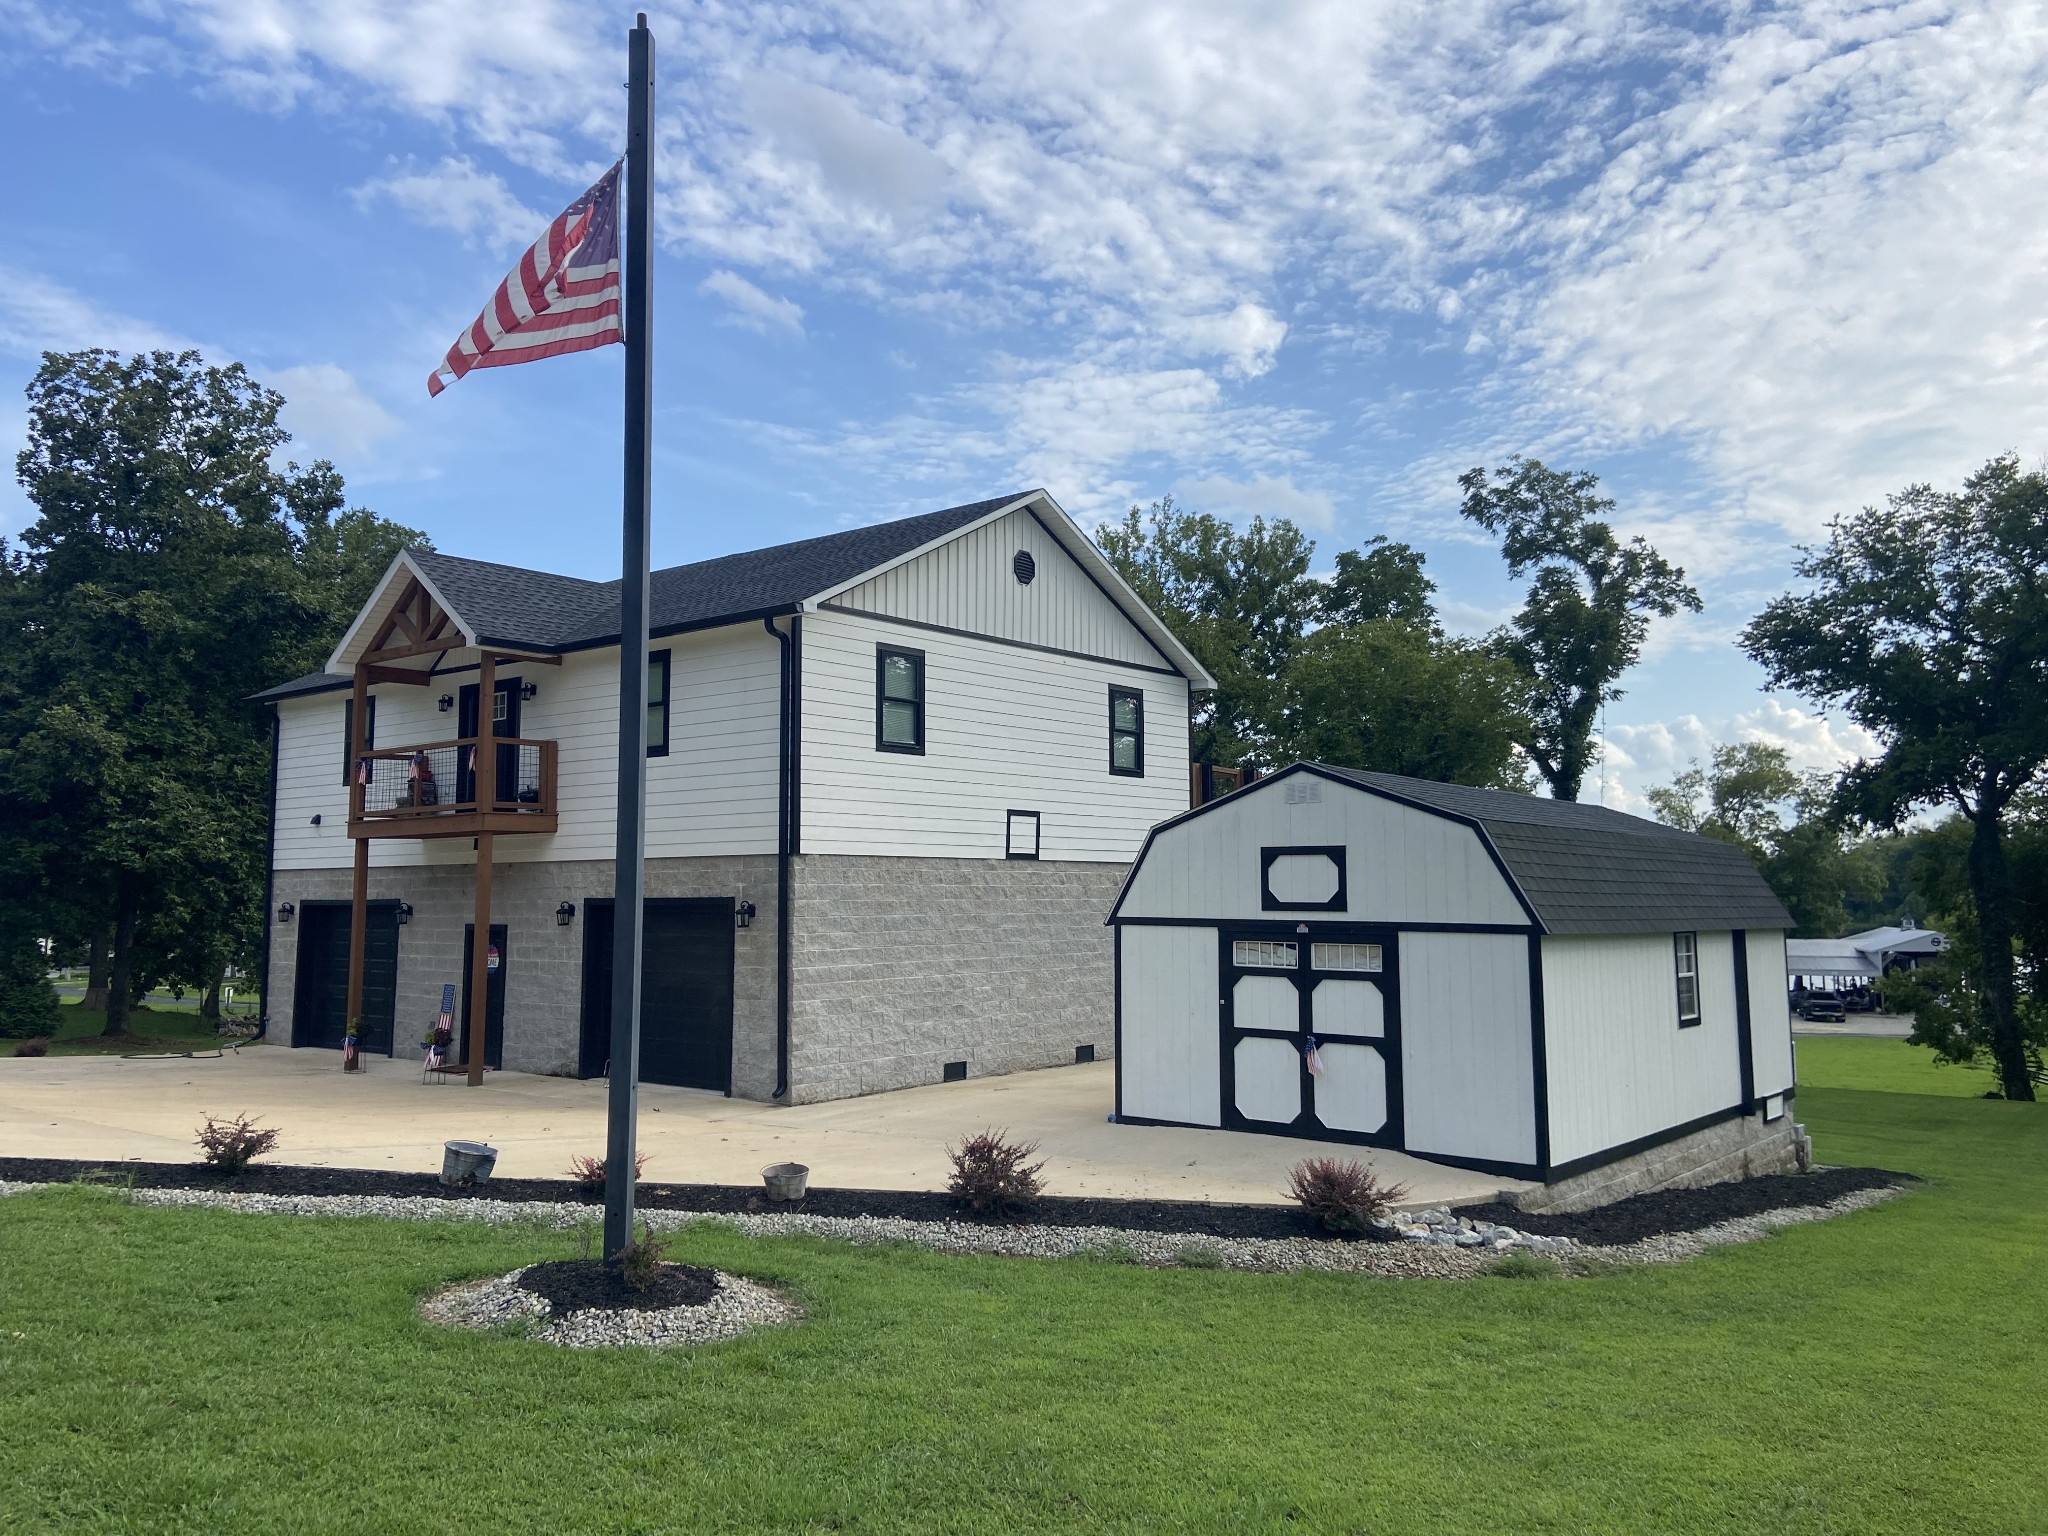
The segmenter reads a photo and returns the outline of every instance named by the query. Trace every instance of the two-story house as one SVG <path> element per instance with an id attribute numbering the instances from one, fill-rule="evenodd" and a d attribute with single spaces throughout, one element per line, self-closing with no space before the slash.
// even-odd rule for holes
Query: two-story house
<path id="1" fill-rule="evenodd" d="M 1035 491 L 656 572 L 651 584 L 642 1078 L 795 1103 L 1109 1055 L 1113 1041 L 1112 951 L 1102 920 L 1150 826 L 1187 807 L 1189 692 L 1214 682 L 1048 495 Z M 277 722 L 267 990 L 269 1039 L 297 1046 L 339 1046 L 355 993 L 361 1050 L 411 1056 L 453 984 L 460 1023 L 483 991 L 489 1066 L 592 1077 L 608 1068 L 617 735 L 619 586 L 427 552 L 397 559 L 323 671 L 266 692 Z"/>

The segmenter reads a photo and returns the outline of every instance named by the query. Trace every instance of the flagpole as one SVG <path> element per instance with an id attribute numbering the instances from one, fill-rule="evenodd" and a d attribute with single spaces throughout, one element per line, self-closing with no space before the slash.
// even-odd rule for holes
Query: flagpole
<path id="1" fill-rule="evenodd" d="M 626 352 L 624 416 L 624 488 L 620 650 L 619 737 L 611 1042 L 603 1254 L 613 1260 L 633 1239 L 643 925 L 650 503 L 652 159 L 654 43 L 643 12 L 631 33 L 626 173 L 627 207 L 623 327 Z"/>

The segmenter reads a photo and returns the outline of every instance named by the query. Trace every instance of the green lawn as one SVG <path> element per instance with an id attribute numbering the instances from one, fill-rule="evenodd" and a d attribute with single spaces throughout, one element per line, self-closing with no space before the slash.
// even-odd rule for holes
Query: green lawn
<path id="1" fill-rule="evenodd" d="M 58 1026 L 51 1038 L 49 1055 L 69 1055 L 159 1051 L 213 1050 L 220 1044 L 212 1024 L 199 1018 L 196 1012 L 160 1010 L 146 1006 L 131 1009 L 128 1035 L 112 1040 L 101 1035 L 106 1020 L 102 1010 L 87 1010 L 72 1002 L 60 1005 Z"/>
<path id="2" fill-rule="evenodd" d="M 2048 1108 L 1991 1101 L 1813 1085 L 1797 1101 L 1823 1159 L 1918 1170 L 1932 1182 L 1887 1206 L 1676 1266 L 1566 1281 L 1404 1282 L 962 1258 L 691 1231 L 683 1253 L 786 1285 L 812 1312 L 803 1326 L 692 1353 L 568 1353 L 508 1338 L 443 1335 L 414 1321 L 413 1298 L 437 1284 L 575 1250 L 573 1238 L 521 1231 L 142 1210 L 108 1190 L 76 1188 L 0 1200 L 0 1532 L 1157 1531 L 1474 1532 L 2041 1532 L 2048 1516 Z M 1859 1041 L 1800 1048 L 1810 1082 L 1889 1069 Z"/>
<path id="3" fill-rule="evenodd" d="M 1997 1079 L 1987 1065 L 1960 1066 L 1942 1061 L 1926 1048 L 1901 1040 L 1840 1036 L 1808 1036 L 1796 1041 L 1798 1076 L 1803 1091 L 1809 1087 L 1839 1088 L 1878 1092 L 1976 1098 L 1997 1089 Z"/>

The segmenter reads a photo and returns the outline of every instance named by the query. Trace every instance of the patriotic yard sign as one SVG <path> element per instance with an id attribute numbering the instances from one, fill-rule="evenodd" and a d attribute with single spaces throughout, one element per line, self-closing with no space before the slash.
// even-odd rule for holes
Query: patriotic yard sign
<path id="1" fill-rule="evenodd" d="M 619 224 L 620 162 L 557 218 L 500 284 L 490 303 L 447 352 L 443 365 L 428 377 L 430 397 L 474 368 L 511 365 L 622 342 Z"/>

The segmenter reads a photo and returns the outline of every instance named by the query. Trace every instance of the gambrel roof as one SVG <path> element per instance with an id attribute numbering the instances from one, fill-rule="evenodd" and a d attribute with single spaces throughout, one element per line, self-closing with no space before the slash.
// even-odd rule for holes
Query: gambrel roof
<path id="1" fill-rule="evenodd" d="M 1215 685 L 1196 659 L 1142 603 L 1074 523 L 1042 489 L 652 572 L 648 621 L 651 634 L 661 636 L 804 610 L 1011 511 L 1029 510 L 1160 653 L 1199 688 Z M 256 695 L 268 700 L 348 686 L 347 670 L 367 619 L 400 574 L 415 576 L 453 616 L 471 645 L 557 653 L 618 643 L 620 581 L 598 582 L 432 552 L 407 550 L 323 670 Z"/>

